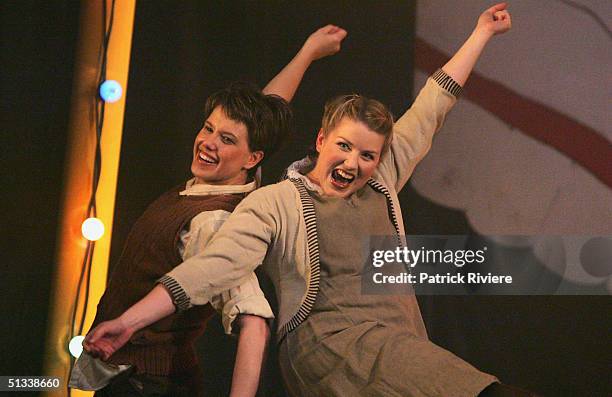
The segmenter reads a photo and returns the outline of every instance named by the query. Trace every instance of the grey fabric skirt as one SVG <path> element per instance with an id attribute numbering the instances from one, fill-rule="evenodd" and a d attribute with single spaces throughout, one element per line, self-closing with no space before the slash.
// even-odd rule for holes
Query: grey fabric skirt
<path id="1" fill-rule="evenodd" d="M 494 376 L 481 372 L 460 358 L 430 342 L 426 338 L 414 336 L 399 329 L 393 329 L 371 321 L 366 321 L 346 328 L 339 332 L 320 338 L 318 334 L 319 322 L 327 320 L 324 312 L 311 316 L 283 340 L 279 354 L 280 364 L 288 391 L 293 396 L 396 396 L 400 397 L 443 396 L 476 396 L 486 387 L 497 380 Z"/>

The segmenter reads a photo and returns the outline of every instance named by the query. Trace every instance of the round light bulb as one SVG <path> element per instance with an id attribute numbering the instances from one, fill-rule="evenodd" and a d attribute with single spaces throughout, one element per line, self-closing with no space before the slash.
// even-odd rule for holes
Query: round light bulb
<path id="1" fill-rule="evenodd" d="M 80 335 L 78 336 L 73 337 L 69 343 L 69 351 L 70 353 L 73 357 L 78 358 L 81 354 L 83 350 L 82 343 L 85 338 L 85 337 Z"/>
<path id="2" fill-rule="evenodd" d="M 122 87 L 117 81 L 113 80 L 107 80 L 101 84 L 99 91 L 101 98 L 106 102 L 112 103 L 117 101 L 121 98 L 122 92 Z"/>
<path id="3" fill-rule="evenodd" d="M 96 241 L 100 239 L 103 235 L 105 230 L 104 225 L 100 219 L 96 218 L 87 218 L 83 223 L 81 229 L 83 236 L 87 239 L 91 241 Z"/>

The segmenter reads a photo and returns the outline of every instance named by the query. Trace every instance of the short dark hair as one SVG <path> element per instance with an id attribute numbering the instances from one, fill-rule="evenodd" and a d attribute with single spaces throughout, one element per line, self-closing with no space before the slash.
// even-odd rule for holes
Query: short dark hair
<path id="1" fill-rule="evenodd" d="M 245 124 L 248 134 L 248 145 L 251 152 L 260 150 L 264 152 L 262 163 L 278 150 L 283 142 L 291 133 L 293 129 L 293 113 L 287 101 L 276 95 L 266 95 L 253 84 L 242 82 L 235 82 L 225 88 L 210 95 L 205 103 L 204 118 L 208 118 L 215 108 L 221 106 L 226 116 L 235 121 Z M 250 171 L 255 171 L 256 166 Z"/>

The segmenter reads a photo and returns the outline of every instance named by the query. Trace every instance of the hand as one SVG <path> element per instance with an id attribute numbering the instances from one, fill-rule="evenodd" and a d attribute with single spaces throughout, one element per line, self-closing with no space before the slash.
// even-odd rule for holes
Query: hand
<path id="1" fill-rule="evenodd" d="M 484 11 L 480 16 L 477 23 L 476 30 L 482 30 L 492 35 L 506 33 L 511 27 L 511 17 L 507 9 L 507 3 L 499 3 Z"/>
<path id="2" fill-rule="evenodd" d="M 309 57 L 311 61 L 313 61 L 337 53 L 340 49 L 342 40 L 347 36 L 347 32 L 343 29 L 334 25 L 328 25 L 319 29 L 310 35 L 304 44 L 302 49 Z"/>
<path id="3" fill-rule="evenodd" d="M 134 332 L 131 328 L 125 326 L 121 320 L 118 318 L 113 320 L 101 323 L 91 331 L 87 335 L 83 342 L 83 346 L 86 351 L 94 357 L 100 358 L 105 361 L 114 353 L 128 342 Z"/>

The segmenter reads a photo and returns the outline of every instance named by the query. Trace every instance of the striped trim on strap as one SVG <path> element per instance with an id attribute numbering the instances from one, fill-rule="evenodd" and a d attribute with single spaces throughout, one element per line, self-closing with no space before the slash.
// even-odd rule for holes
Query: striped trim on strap
<path id="1" fill-rule="evenodd" d="M 293 182 L 299 193 L 303 211 L 304 218 L 306 226 L 307 244 L 310 266 L 310 279 L 307 289 L 306 296 L 297 313 L 285 324 L 279 329 L 278 342 L 280 343 L 286 335 L 297 327 L 306 319 L 314 305 L 319 290 L 320 274 L 319 249 L 317 231 L 316 216 L 314 204 L 303 183 L 300 179 L 290 178 L 290 181 Z"/>
<path id="2" fill-rule="evenodd" d="M 191 306 L 189 298 L 184 290 L 177 281 L 168 275 L 163 275 L 157 282 L 165 287 L 171 296 L 173 302 L 179 312 L 189 309 Z"/>
<path id="3" fill-rule="evenodd" d="M 441 87 L 445 89 L 456 97 L 457 97 L 462 93 L 463 88 L 441 69 L 439 69 L 434 73 L 432 74 L 431 78 L 437 82 Z"/>
<path id="4" fill-rule="evenodd" d="M 391 196 L 388 190 L 384 185 L 377 181 L 372 178 L 370 178 L 367 183 L 375 190 L 383 194 L 386 198 L 392 223 L 395 229 L 396 233 L 396 237 L 399 247 L 403 247 L 402 241 L 400 235 L 401 234 L 397 217 Z"/>

